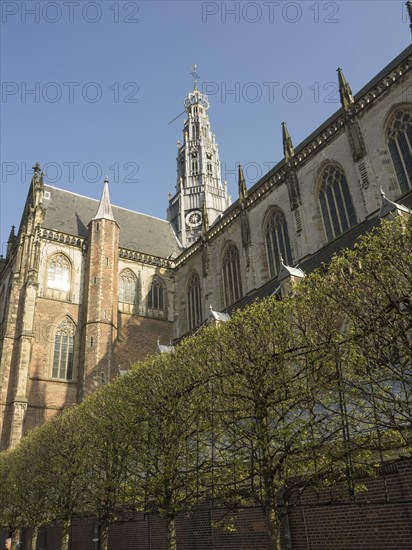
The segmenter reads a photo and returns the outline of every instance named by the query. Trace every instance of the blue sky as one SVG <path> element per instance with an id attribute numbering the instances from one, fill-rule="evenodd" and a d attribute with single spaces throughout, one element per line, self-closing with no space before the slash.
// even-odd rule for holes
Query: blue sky
<path id="1" fill-rule="evenodd" d="M 176 181 L 176 141 L 182 138 L 183 116 L 168 124 L 177 115 L 183 111 L 183 99 L 192 88 L 191 65 L 197 63 L 200 87 L 209 91 L 211 125 L 219 145 L 223 176 L 234 199 L 238 196 L 235 178 L 236 163 L 241 162 L 245 167 L 249 187 L 282 157 L 281 122 L 286 121 L 295 146 L 339 108 L 336 69 L 340 66 L 355 93 L 407 46 L 411 39 L 404 1 L 265 1 L 261 2 L 141 1 L 11 1 L 1 0 L 1 145 L 0 240 L 4 251 L 11 224 L 18 226 L 31 177 L 31 166 L 37 161 L 47 168 L 45 182 L 95 198 L 100 198 L 104 175 L 109 175 L 111 199 L 114 204 L 164 218 L 168 191 L 174 192 Z"/>

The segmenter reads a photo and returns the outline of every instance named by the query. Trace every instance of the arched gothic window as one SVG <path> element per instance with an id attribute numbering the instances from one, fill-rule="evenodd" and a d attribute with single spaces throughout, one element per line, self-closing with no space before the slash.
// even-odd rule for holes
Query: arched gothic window
<path id="1" fill-rule="evenodd" d="M 74 348 L 75 326 L 72 320 L 68 317 L 65 317 L 60 323 L 55 331 L 53 355 L 52 376 L 54 378 L 65 380 L 73 380 L 74 376 Z"/>
<path id="2" fill-rule="evenodd" d="M 197 273 L 193 273 L 190 277 L 188 282 L 187 289 L 187 303 L 188 325 L 189 331 L 200 325 L 202 321 L 202 314 L 201 291 L 200 281 L 199 277 Z"/>
<path id="3" fill-rule="evenodd" d="M 412 109 L 405 108 L 397 111 L 393 117 L 387 133 L 388 146 L 397 177 L 401 192 L 404 193 L 412 187 Z"/>
<path id="4" fill-rule="evenodd" d="M 118 294 L 118 300 L 120 309 L 127 312 L 132 313 L 136 302 L 136 291 L 137 281 L 136 277 L 132 271 L 127 269 L 121 273 L 119 277 Z"/>
<path id="5" fill-rule="evenodd" d="M 322 180 L 320 194 L 319 198 L 327 239 L 331 240 L 347 230 L 356 223 L 356 215 L 345 174 L 338 166 L 330 165 L 322 172 Z"/>
<path id="6" fill-rule="evenodd" d="M 152 310 L 156 310 L 159 312 L 165 312 L 165 288 L 163 283 L 158 277 L 154 277 L 151 284 L 148 295 L 148 308 Z"/>
<path id="7" fill-rule="evenodd" d="M 237 247 L 233 244 L 228 247 L 224 256 L 222 268 L 224 293 L 225 307 L 227 307 L 237 301 L 242 297 L 242 289 L 240 269 L 239 254 Z"/>
<path id="8" fill-rule="evenodd" d="M 281 257 L 287 265 L 292 265 L 293 261 L 292 256 L 290 242 L 286 220 L 284 213 L 277 209 L 273 209 L 268 219 L 266 226 L 266 246 L 270 271 L 271 277 L 275 277 L 280 272 Z"/>
<path id="9" fill-rule="evenodd" d="M 55 254 L 49 259 L 47 267 L 47 294 L 49 297 L 66 300 L 68 299 L 70 289 L 71 271 L 71 266 L 67 257 L 62 254 Z"/>

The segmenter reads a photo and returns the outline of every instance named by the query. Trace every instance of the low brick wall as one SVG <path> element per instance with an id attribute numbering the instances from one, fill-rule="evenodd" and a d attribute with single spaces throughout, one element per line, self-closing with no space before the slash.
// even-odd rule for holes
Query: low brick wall
<path id="1" fill-rule="evenodd" d="M 319 492 L 307 491 L 299 503 L 289 514 L 292 550 L 387 550 L 412 549 L 412 459 L 403 459 L 389 466 L 377 477 L 357 480 L 367 487 L 367 491 L 359 494 L 355 504 L 350 500 L 344 486 L 338 486 L 332 490 Z M 224 530 L 218 523 L 225 515 L 224 510 L 213 510 L 207 504 L 189 515 L 179 514 L 177 525 L 178 550 L 268 550 L 264 516 L 260 508 L 242 509 L 228 515 L 233 521 L 236 531 Z M 130 550 L 166 550 L 165 525 L 163 518 L 136 513 L 113 525 L 111 529 L 109 549 L 126 548 Z M 71 550 L 96 550 L 94 521 L 79 519 L 73 522 L 71 534 Z M 37 547 L 53 550 L 60 550 L 60 528 L 51 526 L 40 530 Z M 29 550 L 30 529 L 23 534 L 24 550 Z M 286 550 L 286 544 L 284 539 L 281 546 Z M 7 533 L 1 532 L 4 539 Z"/>

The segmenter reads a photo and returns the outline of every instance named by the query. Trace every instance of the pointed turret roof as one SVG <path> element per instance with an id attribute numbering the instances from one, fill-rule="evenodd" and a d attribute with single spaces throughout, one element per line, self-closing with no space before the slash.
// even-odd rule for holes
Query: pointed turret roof
<path id="1" fill-rule="evenodd" d="M 16 235 L 15 234 L 15 225 L 13 225 L 12 224 L 11 229 L 9 236 L 8 242 L 13 242 L 13 239 L 14 241 Z"/>
<path id="2" fill-rule="evenodd" d="M 294 150 L 291 138 L 289 134 L 286 122 L 282 122 L 282 131 L 283 147 L 285 162 L 288 163 L 294 156 Z"/>
<path id="3" fill-rule="evenodd" d="M 104 187 L 101 199 L 99 205 L 97 213 L 93 219 L 105 219 L 115 221 L 115 219 L 113 215 L 112 208 L 110 201 L 109 190 L 108 185 L 109 181 L 107 175 L 104 181 Z"/>
<path id="4" fill-rule="evenodd" d="M 342 69 L 338 67 L 337 71 L 338 73 L 339 87 L 341 102 L 342 106 L 345 111 L 349 110 L 354 102 L 354 98 L 350 87 L 344 76 Z"/>

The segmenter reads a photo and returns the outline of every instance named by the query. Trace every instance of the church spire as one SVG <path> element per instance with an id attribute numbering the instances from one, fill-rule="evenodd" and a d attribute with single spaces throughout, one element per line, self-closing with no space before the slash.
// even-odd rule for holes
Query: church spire
<path id="1" fill-rule="evenodd" d="M 115 219 L 113 215 L 112 208 L 110 201 L 109 190 L 108 185 L 109 181 L 106 175 L 104 182 L 104 187 L 98 210 L 94 218 L 92 219 L 106 219 L 110 220 L 115 221 Z"/>
<path id="2" fill-rule="evenodd" d="M 291 138 L 289 134 L 286 122 L 282 122 L 282 132 L 283 144 L 284 158 L 286 163 L 288 164 L 294 156 L 294 150 Z"/>
<path id="3" fill-rule="evenodd" d="M 230 205 L 230 198 L 226 188 L 222 184 L 219 151 L 215 136 L 212 131 L 208 114 L 209 104 L 207 95 L 198 90 L 195 84 L 194 90 L 188 94 L 184 101 L 185 112 L 187 116 L 183 128 L 183 143 L 178 145 L 177 159 L 177 179 L 175 195 L 169 198 L 168 219 L 172 224 L 179 240 L 184 247 L 189 246 L 202 235 L 203 204 L 205 203 L 210 226 Z M 196 71 L 197 67 L 193 66 L 192 75 L 196 84 L 198 76 Z"/>
<path id="4" fill-rule="evenodd" d="M 341 68 L 337 68 L 339 83 L 339 88 L 342 106 L 345 112 L 350 110 L 354 102 L 354 100 L 351 89 L 345 78 L 345 77 Z"/>

